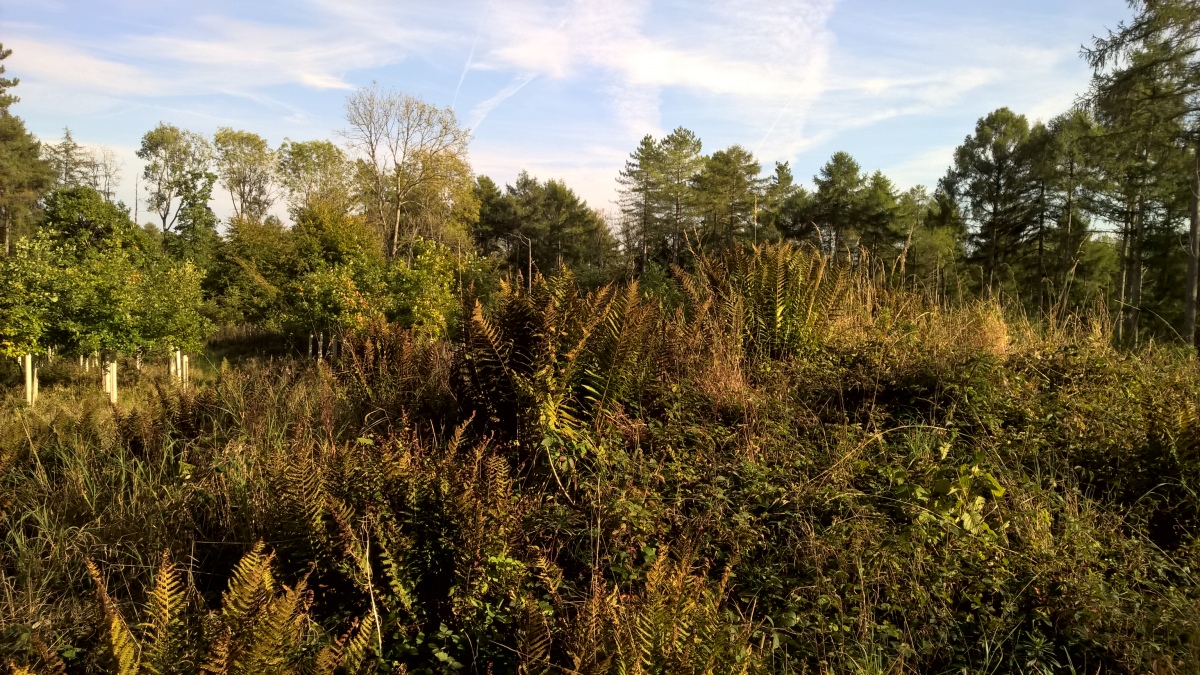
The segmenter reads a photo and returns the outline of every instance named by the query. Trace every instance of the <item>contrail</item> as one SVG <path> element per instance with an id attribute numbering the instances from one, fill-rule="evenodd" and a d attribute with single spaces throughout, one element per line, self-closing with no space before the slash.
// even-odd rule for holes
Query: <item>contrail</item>
<path id="1" fill-rule="evenodd" d="M 473 42 L 456 87 L 451 107 L 452 110 L 456 109 L 456 104 L 458 96 L 467 73 L 471 66 L 478 41 L 482 32 L 483 25 L 489 13 L 493 1 L 489 0 L 488 1 L 477 25 L 476 33 Z"/>
<path id="2" fill-rule="evenodd" d="M 756 157 L 768 138 L 773 132 L 783 115 L 789 111 L 800 94 L 800 88 L 798 87 L 786 105 L 781 110 L 766 133 L 755 148 L 753 153 Z"/>
<path id="3" fill-rule="evenodd" d="M 494 96 L 478 104 L 472 111 L 473 118 L 469 126 L 473 130 L 477 129 L 487 115 L 502 102 L 515 94 L 536 77 L 536 74 L 526 74 L 516 78 L 508 85 Z"/>

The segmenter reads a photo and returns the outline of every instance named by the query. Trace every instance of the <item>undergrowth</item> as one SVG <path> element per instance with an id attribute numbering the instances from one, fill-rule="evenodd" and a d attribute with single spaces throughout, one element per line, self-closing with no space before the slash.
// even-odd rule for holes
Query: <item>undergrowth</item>
<path id="1" fill-rule="evenodd" d="M 0 660 L 16 672 L 801 673 L 1200 672 L 1200 545 L 1194 535 L 1200 522 L 1200 371 L 1193 356 L 1164 346 L 1115 351 L 1103 316 L 1063 317 L 1037 325 L 987 303 L 948 307 L 797 249 L 782 245 L 702 260 L 695 273 L 676 272 L 670 294 L 650 296 L 634 285 L 582 292 L 568 274 L 501 289 L 487 308 L 468 304 L 460 338 L 434 343 L 385 324 L 348 339 L 335 363 L 254 357 L 198 372 L 198 384 L 183 391 L 155 372 L 126 370 L 122 404 L 113 408 L 81 374 L 63 373 L 32 410 L 7 391 L 0 423 Z"/>

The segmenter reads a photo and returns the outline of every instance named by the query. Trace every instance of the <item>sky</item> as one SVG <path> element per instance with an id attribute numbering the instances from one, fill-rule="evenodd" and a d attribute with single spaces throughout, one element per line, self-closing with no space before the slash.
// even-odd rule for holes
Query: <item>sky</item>
<path id="1" fill-rule="evenodd" d="M 119 197 L 132 205 L 139 138 L 161 120 L 208 135 L 223 125 L 257 132 L 274 145 L 289 139 L 338 138 L 346 95 L 373 82 L 453 109 L 462 124 L 472 129 L 471 162 L 476 172 L 510 184 L 523 169 L 542 179 L 563 179 L 597 209 L 615 210 L 618 172 L 643 135 L 662 136 L 681 125 L 697 133 L 707 153 L 738 143 L 754 152 L 768 173 L 776 161 L 789 161 L 797 179 L 806 184 L 835 151 L 849 151 L 867 171 L 882 170 L 901 188 L 936 184 L 977 119 L 1001 105 L 1043 121 L 1071 107 L 1091 77 L 1079 49 L 1131 14 L 1125 0 L 563 0 L 280 0 L 180 2 L 168 0 L 5 0 L 0 8 L 0 43 L 13 50 L 6 75 L 21 78 L 14 110 L 43 141 L 56 141 L 68 126 L 78 142 L 113 147 L 123 164 Z M 229 212 L 228 196 L 218 193 L 213 208 L 220 214 Z"/>

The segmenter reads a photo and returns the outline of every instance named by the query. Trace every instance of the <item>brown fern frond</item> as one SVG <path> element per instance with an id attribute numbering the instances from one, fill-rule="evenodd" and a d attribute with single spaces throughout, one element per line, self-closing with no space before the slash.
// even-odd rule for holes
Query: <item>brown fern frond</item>
<path id="1" fill-rule="evenodd" d="M 57 652 L 44 642 L 38 634 L 34 633 L 30 638 L 30 642 L 42 663 L 43 675 L 67 675 L 67 668 L 65 663 Z"/>
<path id="2" fill-rule="evenodd" d="M 226 675 L 230 672 L 233 636 L 230 626 L 224 626 L 219 634 L 211 642 L 208 653 L 201 667 L 201 672 L 210 675 Z"/>
<path id="3" fill-rule="evenodd" d="M 85 563 L 88 571 L 97 587 L 97 591 L 104 609 L 108 625 L 108 634 L 109 642 L 117 668 L 117 675 L 137 675 L 140 664 L 140 646 L 121 614 L 118 608 L 107 592 L 106 585 L 98 568 L 93 561 L 89 560 Z"/>
<path id="4" fill-rule="evenodd" d="M 550 671 L 551 634 L 546 618 L 538 608 L 536 603 L 529 597 L 524 604 L 518 636 L 517 651 L 521 660 L 517 671 L 522 675 L 544 675 Z"/>

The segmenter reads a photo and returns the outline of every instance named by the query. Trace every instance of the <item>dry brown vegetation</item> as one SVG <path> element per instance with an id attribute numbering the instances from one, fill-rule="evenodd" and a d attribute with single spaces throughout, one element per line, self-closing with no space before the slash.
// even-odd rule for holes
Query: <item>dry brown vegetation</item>
<path id="1" fill-rule="evenodd" d="M 1130 353 L 1115 350 L 1103 315 L 1062 317 L 1049 326 L 1010 315 L 998 304 L 952 306 L 786 245 L 708 259 L 652 297 L 633 286 L 582 292 L 568 274 L 509 287 L 468 312 L 458 339 L 436 343 L 384 324 L 349 340 L 335 363 L 249 358 L 209 368 L 191 391 L 181 391 L 153 371 L 127 370 L 126 401 L 116 408 L 64 365 L 33 410 L 8 391 L 0 428 L 0 653 L 16 672 L 381 672 L 662 673 L 1195 672 L 1200 659 L 1199 569 L 1200 369 L 1190 353 L 1151 345 Z"/>

